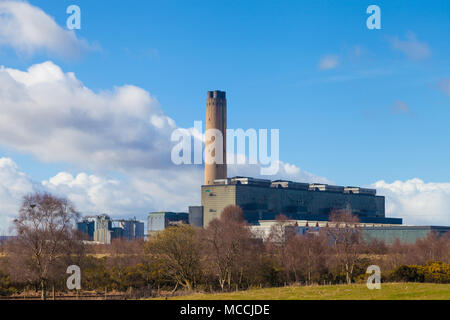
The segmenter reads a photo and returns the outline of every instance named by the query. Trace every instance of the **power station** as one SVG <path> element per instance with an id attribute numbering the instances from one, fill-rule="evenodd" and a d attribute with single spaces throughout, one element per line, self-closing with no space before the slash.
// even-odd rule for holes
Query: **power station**
<path id="1" fill-rule="evenodd" d="M 427 235 L 431 232 L 442 234 L 449 231 L 450 227 L 418 226 L 404 226 L 402 218 L 389 218 L 385 216 L 385 197 L 377 194 L 377 190 L 351 186 L 335 186 L 318 183 L 303 183 L 284 180 L 275 180 L 259 179 L 248 177 L 227 177 L 226 149 L 227 109 L 226 93 L 222 91 L 209 91 L 207 95 L 206 116 L 206 129 L 215 129 L 217 134 L 206 140 L 205 145 L 205 177 L 204 184 L 201 188 L 201 206 L 195 206 L 189 207 L 189 221 L 196 226 L 206 227 L 214 219 L 219 218 L 224 208 L 230 205 L 235 205 L 241 207 L 244 213 L 244 217 L 252 226 L 252 230 L 256 232 L 263 230 L 268 231 L 275 221 L 275 217 L 282 214 L 290 219 L 290 224 L 300 228 L 299 233 L 304 232 L 304 228 L 329 226 L 330 213 L 341 210 L 349 211 L 358 218 L 365 238 L 383 240 L 391 242 L 398 238 L 405 242 L 412 242 Z M 223 163 L 214 163 L 210 157 L 214 157 L 216 150 L 210 150 L 212 145 L 222 148 L 223 156 Z M 223 137 L 223 143 L 216 143 L 219 137 Z"/>

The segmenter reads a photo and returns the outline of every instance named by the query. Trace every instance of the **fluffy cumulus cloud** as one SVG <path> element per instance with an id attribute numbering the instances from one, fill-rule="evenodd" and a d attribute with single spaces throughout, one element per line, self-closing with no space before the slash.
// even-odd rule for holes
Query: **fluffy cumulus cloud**
<path id="1" fill-rule="evenodd" d="M 113 216 L 128 216 L 135 215 L 143 220 L 148 212 L 158 210 L 175 210 L 183 211 L 187 210 L 187 206 L 197 204 L 196 194 L 200 194 L 195 181 L 199 181 L 200 177 L 193 176 L 188 173 L 180 174 L 178 180 L 175 174 L 167 176 L 161 172 L 144 172 L 138 176 L 121 179 L 110 179 L 98 176 L 81 173 L 75 176 L 66 172 L 62 172 L 42 183 L 43 187 L 49 192 L 67 197 L 75 204 L 78 210 L 85 214 L 109 213 Z M 183 187 L 187 190 L 182 192 Z"/>
<path id="2" fill-rule="evenodd" d="M 2 167 L 2 176 L 8 173 L 9 179 L 2 179 L 0 216 L 7 217 L 16 214 L 21 197 L 25 194 L 37 190 L 34 186 L 56 194 L 68 197 L 82 213 L 106 212 L 118 216 L 136 215 L 143 218 L 147 212 L 154 210 L 186 210 L 188 205 L 195 205 L 200 202 L 198 190 L 202 179 L 202 170 L 196 166 L 178 167 L 172 164 L 170 135 L 176 127 L 175 122 L 162 111 L 157 100 L 146 91 L 134 86 L 127 85 L 100 92 L 94 92 L 88 88 L 71 73 L 64 73 L 60 67 L 50 61 L 32 66 L 25 71 L 0 67 L 0 144 L 25 153 L 34 155 L 43 162 L 65 162 L 96 174 L 80 173 L 76 175 L 63 172 L 43 182 L 34 183 L 22 173 L 11 159 L 2 159 L 10 165 Z M 120 179 L 108 179 L 111 172 L 119 173 Z M 23 189 L 16 188 L 12 180 L 22 181 Z"/>
<path id="3" fill-rule="evenodd" d="M 338 67 L 339 65 L 339 57 L 335 55 L 328 55 L 320 59 L 318 66 L 320 70 L 325 70 L 334 69 Z"/>
<path id="4" fill-rule="evenodd" d="M 32 5 L 26 2 L 18 1 L 0 1 L 0 45 L 6 45 L 13 48 L 17 52 L 21 54 L 32 54 L 35 52 L 44 52 L 66 57 L 75 57 L 80 55 L 83 51 L 93 49 L 93 46 L 89 44 L 86 40 L 78 38 L 73 31 L 61 28 L 55 21 L 55 20 L 39 8 Z"/>
<path id="5" fill-rule="evenodd" d="M 75 176 L 66 172 L 62 172 L 47 180 L 42 182 L 43 186 L 51 193 L 67 197 L 75 204 L 78 210 L 86 214 L 90 214 L 102 212 L 109 213 L 123 210 L 123 213 L 129 213 L 129 211 L 138 208 L 148 200 L 137 195 L 136 193 L 131 191 L 129 186 L 123 183 L 118 180 L 102 178 L 95 175 L 89 175 L 85 173 L 81 173 Z"/>
<path id="6" fill-rule="evenodd" d="M 419 179 L 413 179 L 406 181 L 396 181 L 392 183 L 388 183 L 384 181 L 379 181 L 370 186 L 377 189 L 379 194 L 386 196 L 386 212 L 387 216 L 404 218 L 404 223 L 412 225 L 445 225 L 450 226 L 450 183 L 427 183 Z"/>
<path id="7" fill-rule="evenodd" d="M 397 37 L 391 38 L 391 45 L 394 50 L 401 52 L 406 55 L 409 59 L 414 60 L 421 60 L 429 58 L 432 54 L 431 50 L 428 44 L 424 42 L 419 41 L 414 33 L 409 32 L 406 36 L 406 39 L 402 40 Z"/>
<path id="8" fill-rule="evenodd" d="M 163 113 L 156 99 L 144 90 L 134 86 L 127 85 L 102 92 L 94 92 L 88 88 L 71 73 L 64 73 L 60 67 L 50 61 L 32 66 L 25 71 L 0 67 L 0 143 L 20 151 L 33 154 L 43 161 L 52 162 L 58 161 L 80 164 L 83 168 L 117 170 L 135 168 L 160 168 L 170 164 L 170 135 L 175 127 L 174 121 Z"/>

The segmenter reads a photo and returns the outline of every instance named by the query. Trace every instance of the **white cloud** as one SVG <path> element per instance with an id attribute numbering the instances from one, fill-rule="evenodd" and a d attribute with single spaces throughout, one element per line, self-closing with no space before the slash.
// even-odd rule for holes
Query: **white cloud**
<path id="1" fill-rule="evenodd" d="M 115 217 L 135 216 L 144 220 L 149 211 L 170 210 L 186 211 L 189 204 L 196 204 L 195 199 L 194 193 L 199 194 L 199 188 L 194 187 L 196 179 L 191 179 L 190 173 L 182 172 L 177 178 L 174 173 L 168 177 L 167 173 L 155 171 L 156 172 L 143 172 L 139 175 L 123 179 L 110 179 L 98 176 L 81 173 L 75 176 L 66 172 L 62 172 L 42 183 L 46 190 L 52 193 L 67 197 L 75 204 L 78 210 L 84 214 L 91 214 L 107 213 Z"/>
<path id="2" fill-rule="evenodd" d="M 335 55 L 328 55 L 320 59 L 318 66 L 320 70 L 327 70 L 337 68 L 339 64 L 339 57 Z"/>
<path id="3" fill-rule="evenodd" d="M 401 52 L 409 58 L 413 60 L 421 60 L 426 59 L 430 57 L 432 53 L 430 48 L 428 44 L 424 42 L 420 42 L 417 38 L 416 35 L 410 32 L 407 35 L 405 40 L 401 40 L 397 37 L 391 39 L 391 45 L 393 49 Z"/>
<path id="4" fill-rule="evenodd" d="M 404 218 L 404 223 L 412 225 L 450 225 L 450 183 L 428 183 L 416 178 L 405 181 L 396 181 L 392 183 L 388 183 L 384 181 L 379 181 L 370 186 L 377 189 L 379 194 L 386 196 L 386 216 Z"/>
<path id="5" fill-rule="evenodd" d="M 118 180 L 101 178 L 94 175 L 89 175 L 85 173 L 81 173 L 74 177 L 72 174 L 65 172 L 60 172 L 57 175 L 42 183 L 46 190 L 58 195 L 62 195 L 66 197 L 76 204 L 77 209 L 85 213 L 93 213 L 112 212 L 111 208 L 118 209 L 127 204 L 130 208 L 138 205 L 130 198 L 133 194 L 126 191 L 126 186 L 121 184 Z"/>
<path id="6" fill-rule="evenodd" d="M 138 191 L 141 195 L 152 199 L 152 205 L 146 208 L 156 211 L 181 211 L 186 212 L 191 205 L 200 205 L 201 201 L 200 197 L 201 193 L 200 188 L 204 177 L 202 167 L 189 165 L 170 169 L 171 170 L 147 170 L 137 175 L 131 176 L 129 180 L 134 190 Z"/>
<path id="7" fill-rule="evenodd" d="M 172 164 L 170 157 L 171 146 L 170 135 L 176 127 L 175 122 L 162 111 L 157 100 L 141 88 L 128 85 L 97 93 L 89 89 L 71 73 L 65 73 L 51 61 L 31 66 L 27 71 L 0 67 L 0 144 L 34 156 L 45 162 L 65 162 L 96 174 L 92 175 L 81 173 L 75 176 L 63 172 L 38 185 L 51 192 L 68 197 L 82 213 L 106 212 L 112 215 L 123 216 L 136 215 L 143 219 L 150 210 L 187 210 L 187 206 L 199 204 L 200 186 L 202 179 L 202 170 L 197 166 L 177 167 Z M 15 197 L 8 196 L 13 192 L 7 188 L 11 179 L 5 179 L 0 216 L 10 216 L 7 211 L 16 214 L 23 192 L 15 192 Z M 120 173 L 123 179 L 112 179 L 106 178 L 110 172 Z M 28 187 L 27 192 L 36 190 Z M 34 184 L 28 179 L 28 186 Z"/>
<path id="8" fill-rule="evenodd" d="M 30 55 L 36 52 L 44 52 L 66 57 L 78 57 L 82 51 L 92 49 L 92 46 L 87 43 L 84 39 L 77 38 L 74 31 L 62 29 L 55 21 L 55 20 L 39 8 L 32 5 L 26 2 L 18 1 L 0 1 L 0 45 L 6 45 L 11 47 L 20 54 L 26 54 Z"/>
<path id="9" fill-rule="evenodd" d="M 91 170 L 118 170 L 159 168 L 170 165 L 170 135 L 175 126 L 174 121 L 165 115 L 161 109 L 157 100 L 144 90 L 134 86 L 128 85 L 97 93 L 84 86 L 72 73 L 65 73 L 51 61 L 31 66 L 27 71 L 4 68 L 0 69 L 0 143 L 20 151 L 33 154 L 44 162 L 69 162 Z"/>

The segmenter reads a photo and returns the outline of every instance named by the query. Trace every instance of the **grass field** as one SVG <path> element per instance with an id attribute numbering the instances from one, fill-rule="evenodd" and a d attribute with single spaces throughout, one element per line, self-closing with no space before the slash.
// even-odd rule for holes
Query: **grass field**
<path id="1" fill-rule="evenodd" d="M 384 283 L 380 290 L 369 290 L 365 284 L 299 287 L 285 287 L 279 288 L 257 289 L 220 294 L 195 294 L 170 298 L 168 299 L 205 300 L 435 300 L 450 300 L 450 284 L 409 283 Z"/>

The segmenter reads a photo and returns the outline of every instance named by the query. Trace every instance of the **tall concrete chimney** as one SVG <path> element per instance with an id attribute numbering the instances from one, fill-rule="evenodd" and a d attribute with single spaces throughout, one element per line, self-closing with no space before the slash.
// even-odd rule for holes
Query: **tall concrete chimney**
<path id="1" fill-rule="evenodd" d="M 206 132 L 209 129 L 217 129 L 222 133 L 223 139 L 223 164 L 216 164 L 218 163 L 209 164 L 214 157 L 215 152 L 206 152 L 205 160 L 205 185 L 213 185 L 215 179 L 223 179 L 227 178 L 226 149 L 226 140 L 227 118 L 227 108 L 226 93 L 221 91 L 209 91 L 207 97 L 206 120 Z M 205 147 L 207 148 L 214 140 L 209 138 L 209 141 L 205 141 Z"/>

